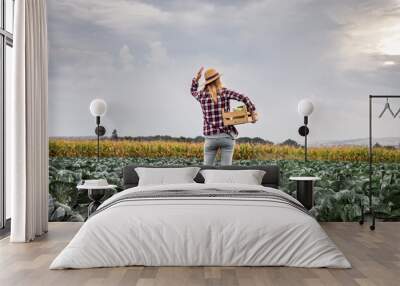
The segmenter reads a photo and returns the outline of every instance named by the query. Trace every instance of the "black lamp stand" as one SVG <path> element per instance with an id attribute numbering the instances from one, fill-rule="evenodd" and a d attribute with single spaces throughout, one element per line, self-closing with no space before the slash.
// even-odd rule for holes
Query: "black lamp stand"
<path id="1" fill-rule="evenodd" d="M 100 147 L 99 143 L 100 141 L 100 137 L 105 135 L 106 131 L 105 127 L 100 125 L 100 116 L 96 116 L 96 124 L 97 126 L 95 130 L 95 134 L 97 135 L 97 159 L 99 162 L 100 152 Z"/>
<path id="2" fill-rule="evenodd" d="M 304 150 L 305 162 L 309 161 L 308 160 L 307 153 L 307 136 L 309 133 L 309 128 L 307 127 L 308 123 L 308 116 L 304 116 L 304 125 L 299 128 L 298 133 L 305 138 Z"/>

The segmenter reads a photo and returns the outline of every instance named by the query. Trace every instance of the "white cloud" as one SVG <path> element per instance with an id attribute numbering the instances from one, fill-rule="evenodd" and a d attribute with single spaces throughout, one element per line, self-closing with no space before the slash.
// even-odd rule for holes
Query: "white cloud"
<path id="1" fill-rule="evenodd" d="M 170 63 L 170 61 L 167 50 L 162 44 L 160 41 L 154 41 L 149 44 L 149 54 L 148 61 L 149 65 L 154 67 L 166 65 Z"/>
<path id="2" fill-rule="evenodd" d="M 51 4 L 52 11 L 62 17 L 68 17 L 75 19 L 82 20 L 114 31 L 115 33 L 145 36 L 149 32 L 149 28 L 167 23 L 170 19 L 169 13 L 153 5 L 139 1 L 117 0 L 87 0 L 83 1 L 79 0 L 53 0 Z"/>
<path id="3" fill-rule="evenodd" d="M 130 48 L 125 44 L 120 50 L 119 53 L 119 59 L 123 69 L 127 70 L 131 70 L 133 69 L 134 61 L 134 57 Z"/>

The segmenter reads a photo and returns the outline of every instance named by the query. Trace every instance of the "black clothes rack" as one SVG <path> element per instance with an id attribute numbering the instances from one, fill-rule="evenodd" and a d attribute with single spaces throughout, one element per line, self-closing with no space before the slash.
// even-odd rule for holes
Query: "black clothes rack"
<path id="1" fill-rule="evenodd" d="M 360 224 L 364 224 L 365 215 L 371 215 L 372 217 L 372 223 L 370 226 L 370 230 L 375 230 L 375 226 L 376 214 L 374 211 L 372 203 L 372 178 L 373 172 L 372 165 L 373 159 L 372 132 L 372 109 L 373 99 L 381 99 L 400 98 L 400 95 L 369 95 L 369 189 L 368 193 L 369 203 L 369 210 L 365 213 L 363 204 L 361 204 L 361 218 L 359 222 Z"/>

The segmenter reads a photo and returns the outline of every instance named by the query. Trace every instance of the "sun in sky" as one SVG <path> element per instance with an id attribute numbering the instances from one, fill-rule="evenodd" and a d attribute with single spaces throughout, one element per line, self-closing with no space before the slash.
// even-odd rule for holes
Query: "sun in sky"
<path id="1" fill-rule="evenodd" d="M 383 27 L 382 30 L 382 38 L 378 46 L 379 51 L 383 54 L 385 55 L 389 55 L 393 56 L 400 55 L 400 23 L 399 24 L 393 26 Z"/>
<path id="2" fill-rule="evenodd" d="M 389 13 L 386 8 L 381 11 L 369 11 L 369 13 L 360 15 L 348 23 L 343 39 L 342 46 L 346 60 L 345 65 L 351 69 L 356 69 L 361 66 L 370 70 L 376 69 L 380 66 L 396 66 L 400 64 L 399 58 L 400 54 L 400 10 L 396 10 Z"/>

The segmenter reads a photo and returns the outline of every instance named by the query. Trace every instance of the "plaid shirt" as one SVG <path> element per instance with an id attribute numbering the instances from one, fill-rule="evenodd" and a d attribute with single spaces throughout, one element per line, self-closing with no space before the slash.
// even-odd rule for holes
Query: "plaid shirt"
<path id="1" fill-rule="evenodd" d="M 198 83 L 194 77 L 192 83 L 191 90 L 191 94 L 200 102 L 203 114 L 203 134 L 206 136 L 214 135 L 222 133 L 230 134 L 234 133 L 236 136 L 238 133 L 237 129 L 233 126 L 224 126 L 223 122 L 222 111 L 230 111 L 230 101 L 231 99 L 243 102 L 246 106 L 248 111 L 251 112 L 255 111 L 255 107 L 248 97 L 231 90 L 223 88 L 218 92 L 217 102 L 215 103 L 211 96 L 207 91 L 203 90 L 198 91 Z"/>

